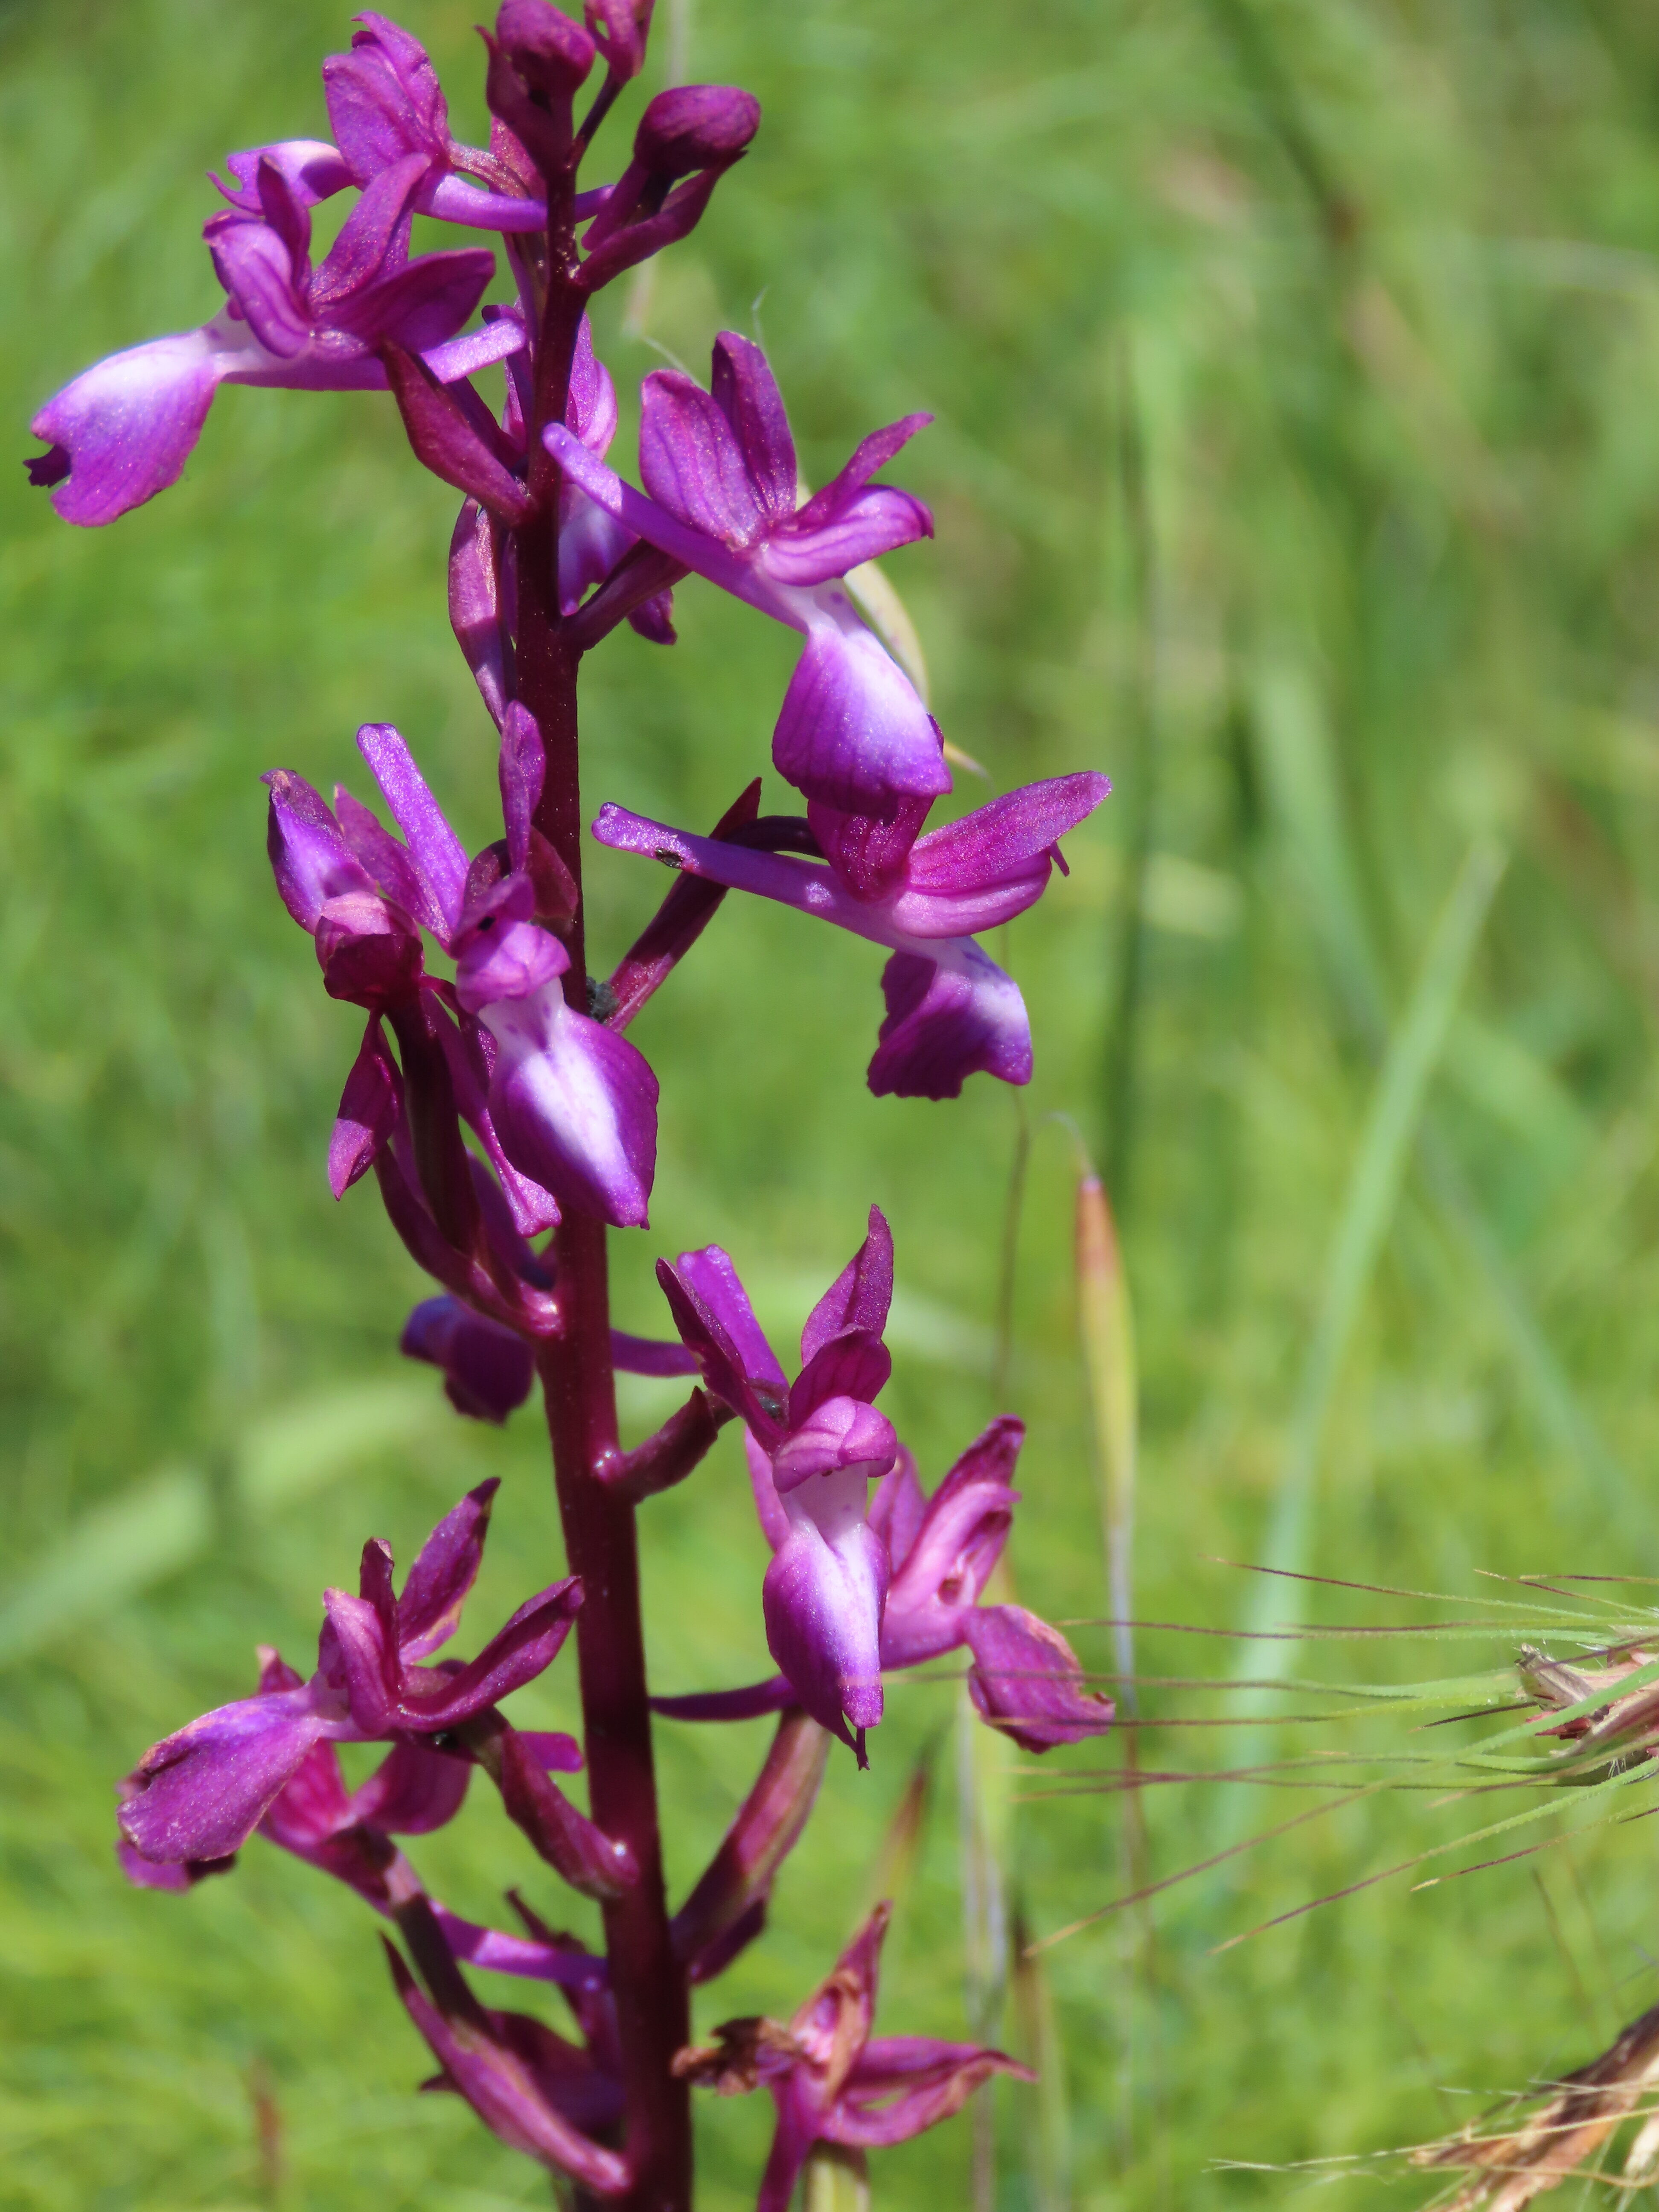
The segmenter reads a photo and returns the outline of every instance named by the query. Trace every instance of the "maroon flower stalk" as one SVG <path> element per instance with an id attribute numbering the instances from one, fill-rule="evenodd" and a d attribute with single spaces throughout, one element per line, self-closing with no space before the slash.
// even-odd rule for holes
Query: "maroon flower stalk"
<path id="1" fill-rule="evenodd" d="M 893 1244 L 883 1217 L 805 1321 L 793 1382 L 758 1327 L 731 1259 L 713 1245 L 658 1266 L 680 1342 L 641 1340 L 610 1326 L 607 1235 L 647 1225 L 656 1158 L 658 1082 L 624 1030 L 692 949 L 732 888 L 783 902 L 888 948 L 873 1091 L 951 1098 L 975 1073 L 1029 1080 L 1030 1029 L 1018 988 L 975 940 L 1043 893 L 1066 835 L 1106 796 L 1105 778 L 1085 773 L 1035 786 L 923 834 L 951 780 L 939 726 L 852 603 L 848 570 L 933 531 L 921 501 L 874 477 L 930 418 L 918 413 L 864 439 L 838 477 L 803 505 L 783 398 L 759 348 L 728 333 L 715 346 L 708 391 L 679 372 L 645 379 L 638 489 L 608 464 L 617 404 L 586 317 L 599 289 L 690 231 L 759 127 L 757 104 L 733 88 L 680 87 L 647 103 L 616 181 L 578 188 L 595 133 L 643 66 L 652 0 L 586 0 L 580 25 L 544 0 L 503 0 L 486 45 L 489 146 L 459 143 L 431 62 L 409 33 L 372 13 L 323 71 L 333 142 L 287 141 L 233 154 L 205 238 L 225 304 L 201 329 L 141 344 L 85 370 L 39 412 L 31 477 L 72 523 L 108 524 L 177 480 L 221 384 L 389 392 L 420 463 L 464 495 L 447 556 L 451 625 L 498 736 L 502 836 L 469 855 L 396 729 L 365 722 L 357 742 L 393 825 L 344 787 L 330 801 L 289 769 L 270 772 L 268 848 L 280 896 L 312 941 L 327 993 L 365 1018 L 326 1155 L 337 1198 L 372 1172 L 398 1236 L 439 1288 L 410 1315 L 402 1348 L 439 1368 L 459 1413 L 501 1422 L 542 1382 L 568 1571 L 520 1607 L 471 1662 L 444 1656 L 481 1559 L 495 1485 L 461 1500 L 397 1586 L 388 1546 L 362 1547 L 357 1595 L 330 1589 L 312 1676 L 263 1651 L 257 1690 L 166 1736 L 120 1786 L 120 1858 L 135 1883 L 178 1892 L 228 1868 L 254 1834 L 343 1881 L 387 1922 L 396 1992 L 452 2088 L 497 2136 L 598 2200 L 644 2212 L 690 2212 L 692 2087 L 769 2089 L 780 2118 L 760 2203 L 781 2212 L 814 2142 L 878 2147 L 936 2124 L 1009 2061 L 975 2046 L 871 2036 L 883 1906 L 790 2023 L 730 2022 L 712 2050 L 690 2048 L 689 1996 L 763 1932 L 775 1876 L 810 1818 L 836 1737 L 866 1762 L 888 1674 L 966 1649 L 975 1708 L 1030 1752 L 1084 1741 L 1111 1721 L 1058 1632 L 1019 1608 L 978 1602 L 1011 1526 L 1019 1424 L 995 1423 L 928 1498 L 876 1398 L 888 1377 Z M 800 633 L 804 645 L 777 717 L 771 759 L 805 813 L 763 816 L 757 781 L 704 838 L 603 805 L 599 842 L 672 865 L 678 881 L 608 981 L 589 975 L 577 690 L 581 659 L 621 623 L 672 645 L 673 589 L 695 574 Z M 757 1512 L 775 1557 L 757 1598 L 779 1675 L 745 1690 L 653 1698 L 644 1663 L 636 1512 L 653 1494 L 694 1474 L 726 1422 L 741 1425 Z M 497 1791 L 526 1847 L 602 1911 L 603 1956 L 546 1925 L 508 1888 L 523 1935 L 463 1922 L 426 1891 L 402 1844 L 459 1815 L 475 1767 Z M 713 1860 L 672 1917 L 664 1882 L 652 1715 L 692 1721 L 778 1715 L 772 1747 Z M 516 1729 L 501 1703 L 552 1664 L 574 1631 L 584 1741 Z M 616 1370 L 696 1378 L 684 1405 L 642 1444 L 618 1445 Z M 467 329 L 495 265 L 487 249 L 410 256 L 416 212 L 499 237 L 517 292 Z M 501 1973 L 561 1991 L 576 2035 L 480 2001 L 468 1976 Z M 320 266 L 311 262 L 311 209 L 343 191 L 359 196 Z M 384 1743 L 382 1765 L 348 1792 L 336 1746 Z M 586 1768 L 586 1813 L 553 1779 Z M 504 377 L 499 410 L 473 384 L 489 368 Z"/>

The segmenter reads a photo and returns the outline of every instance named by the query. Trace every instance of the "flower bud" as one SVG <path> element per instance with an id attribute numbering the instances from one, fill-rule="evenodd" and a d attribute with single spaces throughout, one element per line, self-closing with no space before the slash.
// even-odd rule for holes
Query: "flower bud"
<path id="1" fill-rule="evenodd" d="M 504 0 L 496 20 L 495 40 L 528 92 L 545 101 L 570 97 L 582 83 L 591 70 L 595 54 L 594 42 L 586 31 L 544 0 Z"/>
<path id="2" fill-rule="evenodd" d="M 418 934 L 379 896 L 372 892 L 351 892 L 328 901 L 320 912 L 315 934 L 316 951 L 329 994 L 374 1011 L 407 1000 L 418 990 L 422 972 L 422 949 Z"/>
<path id="3" fill-rule="evenodd" d="M 739 88 L 703 85 L 675 88 L 658 94 L 647 106 L 635 134 L 634 160 L 655 178 L 670 181 L 703 168 L 726 166 L 747 148 L 758 129 L 761 112 L 757 100 Z"/>

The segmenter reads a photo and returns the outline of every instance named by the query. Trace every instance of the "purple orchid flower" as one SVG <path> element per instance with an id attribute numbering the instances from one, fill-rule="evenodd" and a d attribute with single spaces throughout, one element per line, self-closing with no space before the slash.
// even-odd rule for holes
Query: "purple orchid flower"
<path id="1" fill-rule="evenodd" d="M 470 863 L 398 732 L 387 725 L 365 725 L 357 741 L 408 843 L 398 842 L 368 809 L 340 790 L 332 811 L 307 783 L 283 770 L 270 775 L 270 848 L 279 890 L 295 921 L 313 933 L 328 990 L 391 1018 L 404 1050 L 403 1089 L 421 1073 L 423 1047 L 435 1042 L 438 1076 L 488 1152 L 521 1237 L 556 1222 L 562 1208 L 625 1225 L 644 1225 L 654 1169 L 657 1083 L 643 1057 L 623 1038 L 566 1004 L 561 982 L 570 957 L 534 917 L 568 891 L 538 872 L 557 865 L 532 823 L 545 763 L 539 731 L 515 703 L 505 713 L 501 775 L 507 838 Z M 374 1137 L 396 1121 L 389 1104 L 373 1120 L 349 1085 L 341 1118 L 367 1139 L 339 1139 L 337 1175 L 348 1181 L 377 1158 Z M 422 970 L 420 927 L 457 959 L 453 987 L 434 983 Z M 371 1028 L 360 1093 L 390 1084 Z M 471 1207 L 470 1185 L 448 1195 L 455 1206 Z"/>
<path id="2" fill-rule="evenodd" d="M 799 507 L 794 446 L 777 386 L 759 348 L 728 332 L 716 342 L 709 392 L 678 371 L 653 372 L 643 384 L 640 465 L 648 497 L 629 487 L 565 427 L 549 426 L 544 439 L 565 474 L 628 532 L 806 636 L 774 735 L 773 759 L 780 773 L 812 799 L 859 818 L 889 823 L 951 787 L 939 729 L 905 676 L 855 612 L 842 580 L 850 568 L 933 532 L 932 515 L 918 498 L 868 481 L 931 416 L 915 414 L 866 437 L 836 480 Z"/>
<path id="3" fill-rule="evenodd" d="M 689 835 L 607 804 L 592 826 L 599 842 L 650 856 L 711 882 L 774 899 L 894 950 L 882 976 L 887 1012 L 867 1076 L 873 1093 L 939 1099 L 957 1097 L 968 1075 L 984 1071 L 1013 1085 L 1029 1082 L 1032 1066 L 1030 1022 L 1018 986 L 974 941 L 973 933 L 1008 921 L 1036 903 L 1056 862 L 1064 869 L 1058 841 L 1101 805 L 1111 788 L 1104 775 L 1085 772 L 1022 787 L 922 836 L 917 819 L 895 868 L 890 848 L 882 866 L 885 886 L 875 896 L 860 886 L 859 850 L 865 843 L 839 815 L 818 822 L 826 834 L 815 840 L 829 865 L 793 854 Z"/>
<path id="4" fill-rule="evenodd" d="M 151 1748 L 127 1783 L 118 1820 L 122 1837 L 143 1859 L 165 1865 L 223 1860 L 240 1849 L 319 1745 L 348 1741 L 419 1745 L 491 1711 L 500 1700 L 540 1674 L 557 1656 L 581 1601 L 580 1583 L 568 1577 L 526 1603 L 471 1662 L 424 1663 L 453 1633 L 479 1565 L 496 1480 L 492 1479 L 469 1493 L 434 1530 L 410 1571 L 400 1596 L 393 1596 L 390 1547 L 376 1540 L 364 1547 L 358 1597 L 334 1589 L 325 1592 L 317 1672 L 306 1683 L 282 1670 L 283 1686 L 211 1711 Z M 436 1820 L 453 1782 L 436 1779 L 431 1765 L 409 1759 L 382 1768 L 381 1814 L 396 1789 L 404 1821 Z"/>
<path id="5" fill-rule="evenodd" d="M 349 1887 L 380 1913 L 395 1917 L 416 1899 L 429 1908 L 453 1959 L 490 1971 L 556 1984 L 580 1994 L 602 1990 L 607 1981 L 606 1962 L 573 1939 L 536 1929 L 525 1937 L 470 1923 L 425 1895 L 418 1876 L 392 1838 L 398 1834 L 427 1834 L 448 1823 L 461 1808 L 472 1770 L 471 1759 L 456 1751 L 438 1751 L 429 1741 L 407 1737 L 396 1741 L 387 1757 L 356 1791 L 347 1790 L 334 1742 L 315 1743 L 258 1822 L 255 1833 Z M 146 1858 L 123 1838 L 117 1848 L 123 1870 L 136 1887 L 181 1892 L 235 1865 L 234 1856 L 161 1864 Z M 580 1748 L 568 1734 L 520 1731 L 518 1740 L 544 1771 L 576 1773 L 584 1765 Z M 283 1696 L 304 1688 L 302 1679 L 271 1647 L 260 1647 L 259 1697 Z M 137 1793 L 130 1781 L 122 1785 L 124 1803 Z"/>
<path id="6" fill-rule="evenodd" d="M 769 1648 L 806 1713 L 854 1749 L 862 1767 L 865 1732 L 883 1717 L 878 1639 L 888 1580 L 887 1549 L 866 1521 L 868 1481 L 891 1468 L 898 1444 L 891 1425 L 871 1402 L 889 1379 L 892 1360 L 882 1340 L 893 1290 L 891 1232 L 878 1208 L 872 1208 L 866 1243 L 809 1316 L 801 1338 L 802 1370 L 791 1385 L 762 1331 L 729 1255 L 715 1246 L 659 1263 L 657 1273 L 684 1343 L 698 1360 L 705 1388 L 744 1421 L 773 1491 L 775 1555 L 763 1586 L 763 1605 Z"/>
<path id="7" fill-rule="evenodd" d="M 970 1653 L 969 1692 L 981 1716 L 1034 1753 L 1087 1739 L 1109 1728 L 1115 1711 L 1110 1699 L 1085 1689 L 1081 1665 L 1060 1632 L 1021 1607 L 979 1603 L 1004 1548 L 1019 1495 L 1010 1485 L 1025 1431 L 1022 1421 L 1004 1415 L 964 1452 L 929 1499 L 920 1486 L 912 1455 L 902 1444 L 868 1509 L 867 1528 L 887 1554 L 886 1595 L 880 1622 L 878 1658 L 884 1674 L 922 1665 L 965 1646 Z M 655 1711 L 685 1720 L 734 1721 L 784 1710 L 798 1700 L 794 1684 L 784 1675 L 737 1690 L 656 1698 Z M 745 1445 L 758 1518 L 775 1553 L 790 1534 L 766 1449 L 748 1432 Z"/>
<path id="8" fill-rule="evenodd" d="M 1031 2071 L 993 2049 L 925 2038 L 872 2038 L 880 1950 L 891 1916 L 891 1905 L 882 1903 L 854 1936 L 831 1973 L 787 2025 L 763 2018 L 732 2021 L 717 2028 L 714 2044 L 683 2051 L 674 2063 L 677 2075 L 727 2096 L 767 2087 L 777 2109 L 777 2125 L 757 2202 L 757 2212 L 787 2212 L 798 2179 L 814 2145 L 821 2141 L 862 2149 L 888 2147 L 909 2139 L 958 2112 L 974 2091 L 997 2072 L 1033 2081 Z"/>
<path id="9" fill-rule="evenodd" d="M 228 305 L 199 331 L 154 340 L 105 359 L 69 384 L 35 416 L 31 428 L 50 448 L 28 464 L 33 483 L 54 486 L 53 506 L 66 520 L 90 526 L 109 523 L 176 482 L 196 443 L 221 382 L 319 390 L 386 389 L 380 349 L 391 343 L 420 357 L 438 384 L 453 381 L 521 349 L 525 333 L 512 318 L 499 319 L 465 337 L 456 337 L 476 307 L 495 266 L 488 249 L 470 249 L 409 258 L 410 218 L 429 163 L 413 153 L 380 171 L 368 185 L 321 266 L 311 267 L 309 206 L 329 176 L 315 147 L 296 159 L 294 148 L 261 150 L 234 206 L 210 220 L 204 231 Z"/>

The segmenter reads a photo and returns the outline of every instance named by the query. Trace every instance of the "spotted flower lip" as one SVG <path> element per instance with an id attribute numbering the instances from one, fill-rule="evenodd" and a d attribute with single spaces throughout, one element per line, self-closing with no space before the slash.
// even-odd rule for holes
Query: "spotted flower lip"
<path id="1" fill-rule="evenodd" d="M 679 371 L 654 371 L 643 384 L 640 461 L 646 492 L 635 491 L 561 424 L 543 432 L 549 450 L 569 480 L 635 537 L 805 635 L 806 642 L 784 701 L 774 737 L 774 765 L 810 798 L 851 813 L 889 818 L 905 801 L 933 797 L 951 788 L 938 727 L 902 671 L 858 616 L 841 580 L 859 564 L 932 532 L 932 514 L 917 497 L 869 480 L 930 417 L 915 414 L 866 439 L 834 482 L 798 508 L 794 446 L 781 397 L 763 354 L 749 341 L 728 331 L 717 340 L 708 392 Z"/>
<path id="2" fill-rule="evenodd" d="M 815 2143 L 823 2142 L 864 2148 L 888 2147 L 909 2139 L 957 2113 L 981 2085 L 999 2071 L 1033 2081 L 1031 2071 L 994 2049 L 928 2038 L 873 2038 L 880 1950 L 891 1917 L 891 1904 L 882 1903 L 858 1931 L 833 1970 L 787 2023 L 750 2018 L 724 2023 L 709 2045 L 684 2049 L 674 2060 L 677 2075 L 724 2095 L 741 2094 L 763 2087 L 772 2094 L 777 2114 L 774 2139 L 757 2201 L 757 2212 L 787 2212 L 799 2174 Z"/>
<path id="3" fill-rule="evenodd" d="M 558 1654 L 582 1600 L 580 1581 L 568 1577 L 526 1603 L 471 1662 L 425 1663 L 453 1636 L 481 1560 L 496 1480 L 471 1491 L 432 1532 L 397 1596 L 392 1593 L 391 1548 L 376 1540 L 364 1547 L 358 1597 L 337 1589 L 326 1592 L 317 1670 L 307 1682 L 283 1672 L 282 1686 L 210 1712 L 153 1747 L 130 1778 L 118 1822 L 125 1841 L 147 1861 L 176 1863 L 222 1859 L 240 1848 L 319 1745 L 344 1741 L 415 1742 L 447 1734 L 541 1674 Z M 431 1793 L 430 1775 L 423 1768 L 403 1785 L 406 1794 Z"/>
<path id="4" fill-rule="evenodd" d="M 658 1263 L 658 1275 L 683 1341 L 697 1362 L 707 1389 L 746 1422 L 751 1449 L 763 1462 L 774 1509 L 774 1558 L 762 1588 L 768 1645 L 805 1712 L 852 1747 L 864 1764 L 864 1733 L 883 1717 L 878 1638 L 889 1573 L 886 1550 L 866 1525 L 868 1481 L 891 1467 L 897 1442 L 890 1425 L 872 1402 L 889 1378 L 892 1361 L 882 1339 L 893 1292 L 891 1234 L 879 1208 L 872 1207 L 866 1242 L 810 1315 L 801 1336 L 801 1370 L 791 1384 L 762 1330 L 730 1257 L 714 1246 Z"/>
<path id="5" fill-rule="evenodd" d="M 892 950 L 882 981 L 887 1012 L 867 1079 L 874 1093 L 939 1099 L 957 1096 L 968 1075 L 981 1071 L 1017 1085 L 1030 1080 L 1032 1058 L 1029 1021 L 1018 988 L 968 933 L 1011 920 L 1040 898 L 1060 854 L 1058 839 L 1091 814 L 1110 792 L 1107 777 L 1088 771 L 1026 787 L 911 842 L 880 896 L 863 896 L 849 881 L 846 860 L 832 840 L 827 861 L 689 834 L 607 804 L 593 823 L 599 842 L 647 856 L 714 883 L 775 900 Z"/>

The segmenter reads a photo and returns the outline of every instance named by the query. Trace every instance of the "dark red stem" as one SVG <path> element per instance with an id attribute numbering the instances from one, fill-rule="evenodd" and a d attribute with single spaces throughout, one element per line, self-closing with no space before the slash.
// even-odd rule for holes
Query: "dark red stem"
<path id="1" fill-rule="evenodd" d="M 610 2200 L 629 2212 L 689 2212 L 693 2182 L 689 2086 L 672 2075 L 673 2056 L 690 2040 L 686 1975 L 674 1952 L 665 1902 L 642 1632 L 635 1507 L 599 1477 L 618 1452 L 609 1321 L 606 1231 L 602 1222 L 571 1217 L 556 1231 L 557 1289 L 565 1328 L 538 1352 L 568 1569 L 581 1577 L 585 1595 L 575 1628 L 592 1817 L 605 1834 L 628 1847 L 638 1875 L 632 1887 L 603 1906 L 606 1950 L 617 2010 L 625 2103 L 625 2152 L 634 2179 L 626 2197 Z M 518 696 L 540 726 L 548 767 L 536 822 L 580 891 L 581 820 L 576 689 L 580 650 L 562 631 L 556 592 L 556 471 L 540 452 L 539 422 L 562 418 L 572 353 L 585 300 L 558 270 L 557 226 L 538 353 L 531 484 L 540 510 L 518 533 Z M 564 986 L 568 1004 L 586 1012 L 585 902 L 562 938 L 571 957 Z"/>

